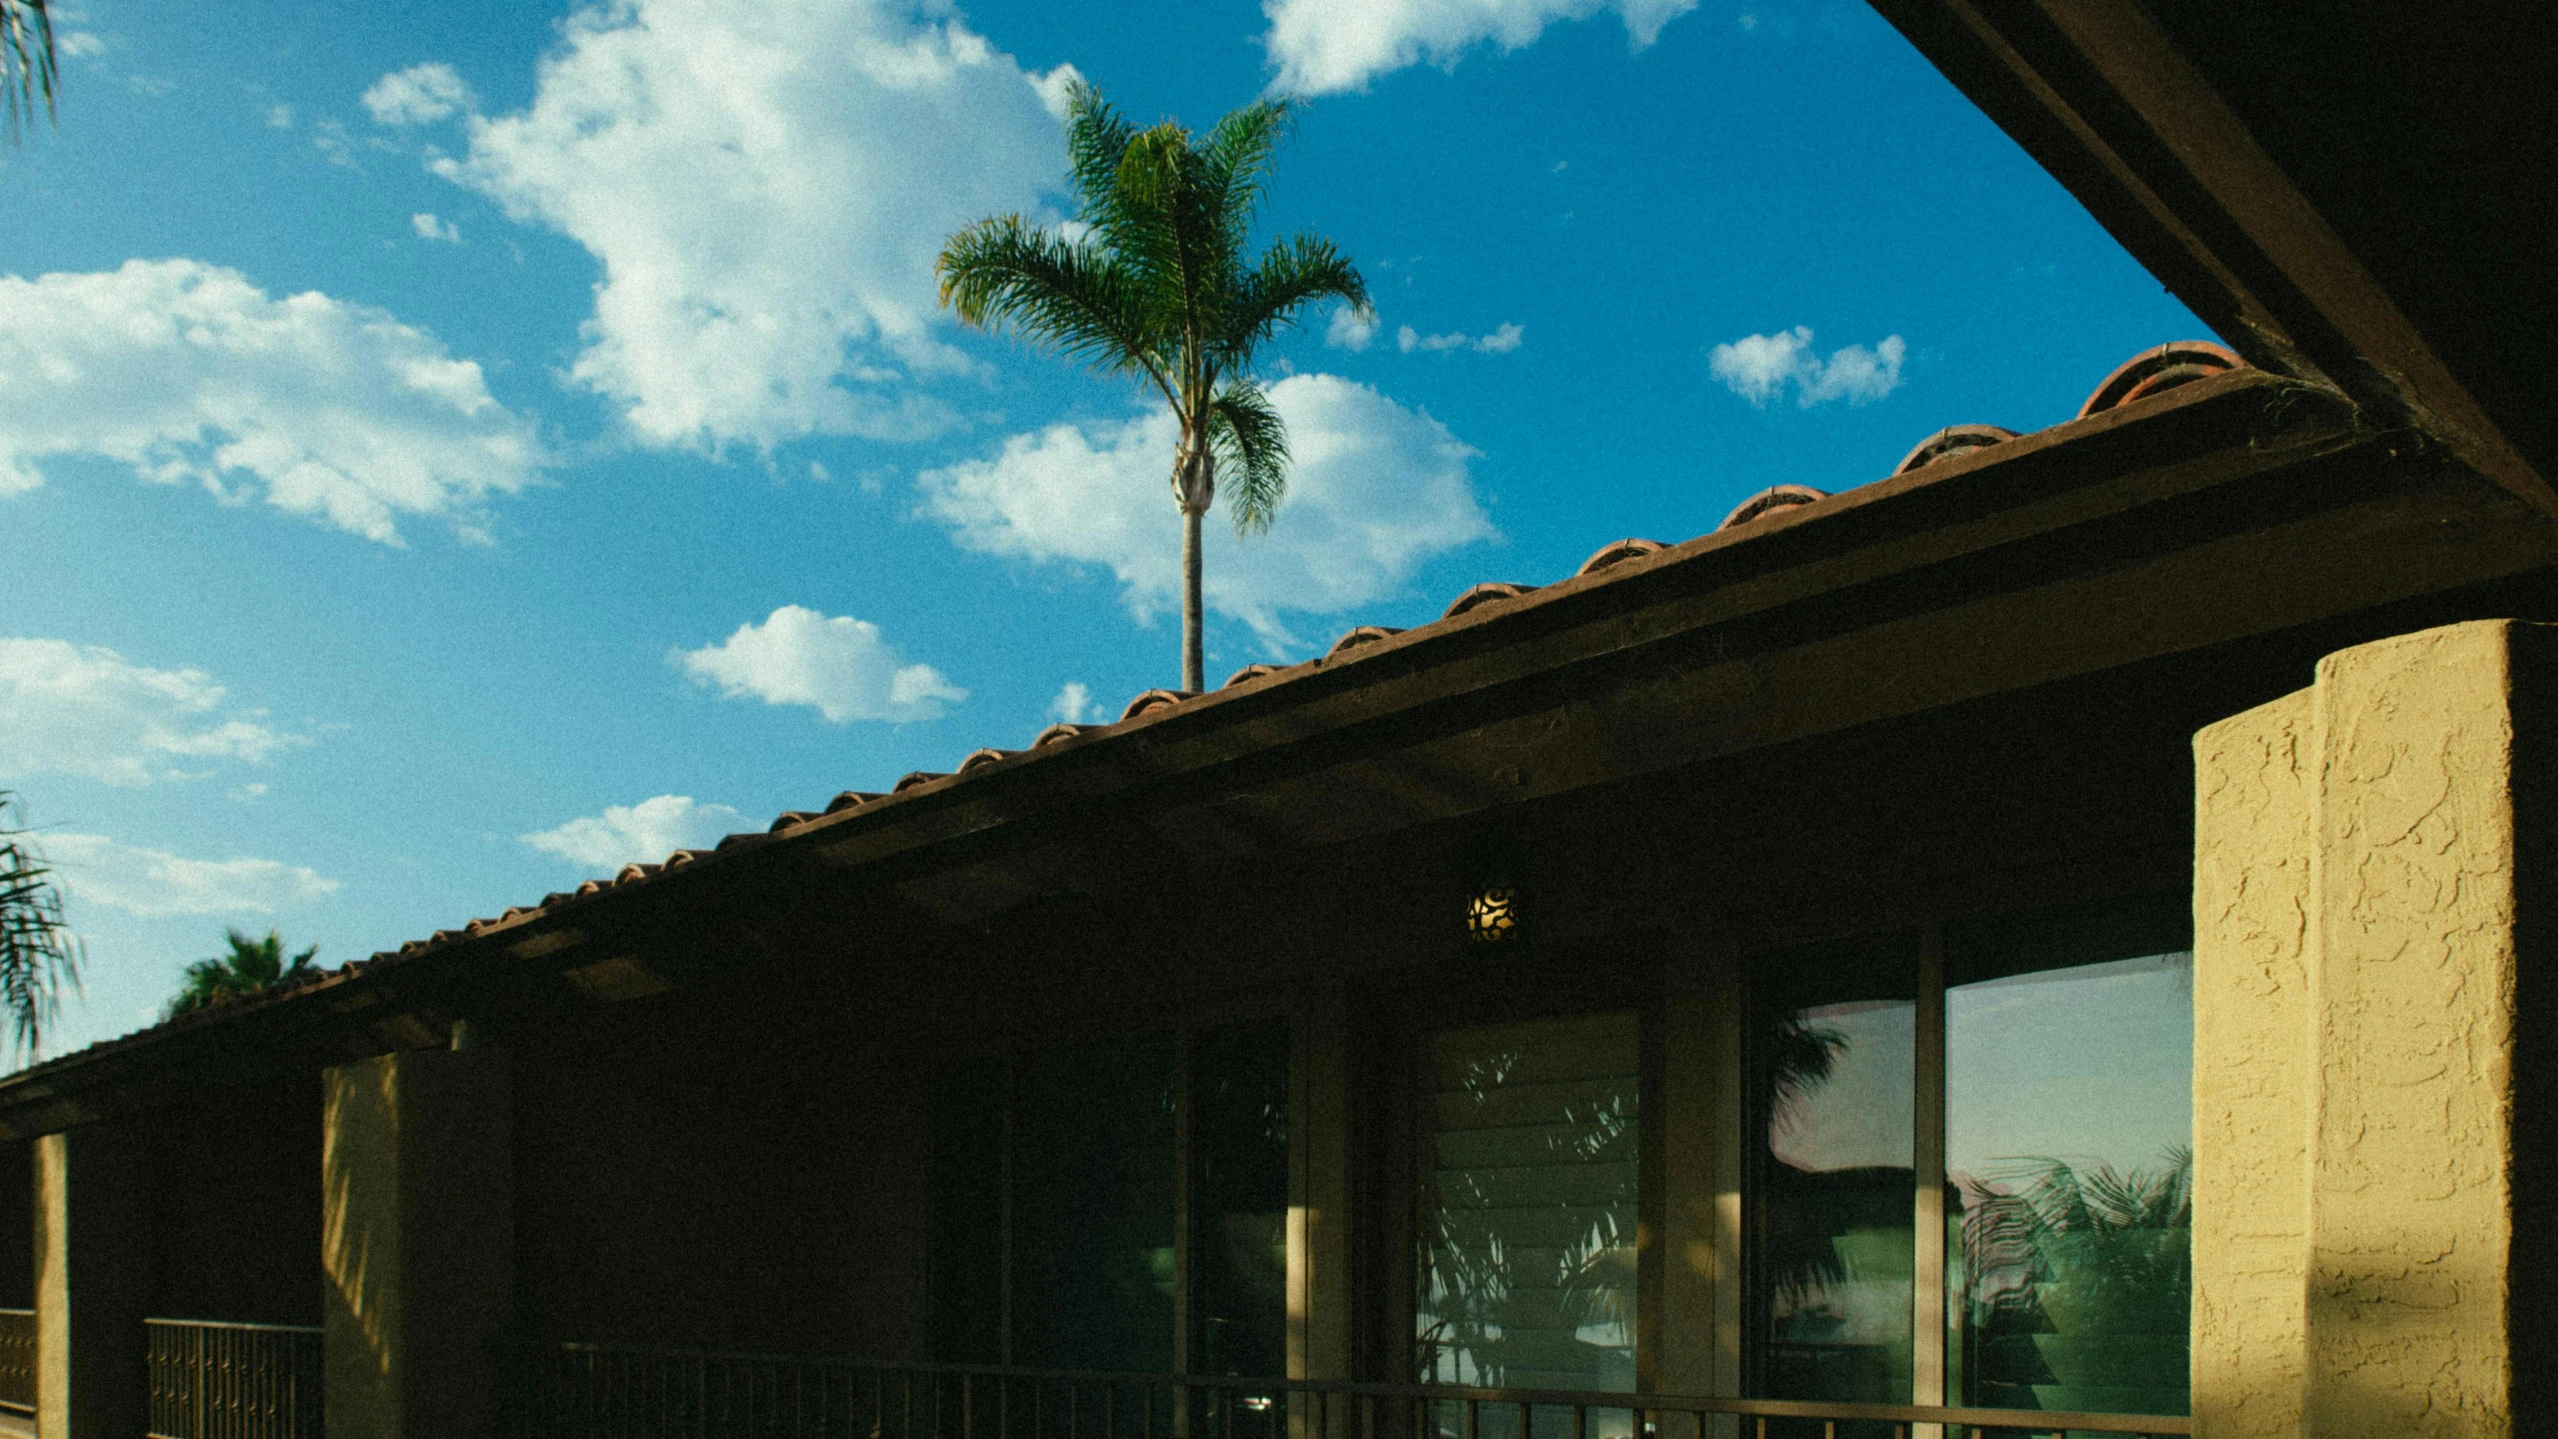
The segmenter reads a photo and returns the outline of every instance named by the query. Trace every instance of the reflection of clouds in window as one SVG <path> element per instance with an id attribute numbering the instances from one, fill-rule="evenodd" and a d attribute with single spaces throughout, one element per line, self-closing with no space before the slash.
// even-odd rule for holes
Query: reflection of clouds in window
<path id="1" fill-rule="evenodd" d="M 1959 1180 L 1979 1180 L 2000 1160 L 2059 1158 L 2080 1166 L 2103 1164 L 2123 1173 L 2157 1164 L 2168 1150 L 2192 1143 L 2192 981 L 2190 953 L 2179 952 L 2019 975 L 1947 990 L 1948 1172 Z"/>
<path id="2" fill-rule="evenodd" d="M 1803 1088 L 1775 1114 L 1769 1138 L 1771 1152 L 1786 1165 L 1812 1172 L 1910 1164 L 1914 1033 L 1914 1009 L 1906 1000 L 1849 1002 L 1801 1010 L 1794 1016 L 1798 1029 L 1834 1036 L 1827 1078 Z"/>

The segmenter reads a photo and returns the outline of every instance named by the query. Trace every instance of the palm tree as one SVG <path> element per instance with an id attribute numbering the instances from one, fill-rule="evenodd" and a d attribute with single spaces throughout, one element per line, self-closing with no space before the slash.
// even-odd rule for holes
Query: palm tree
<path id="1" fill-rule="evenodd" d="M 39 94 L 49 115 L 52 109 L 56 74 L 55 54 L 47 0 L 0 0 L 0 91 L 5 91 L 5 129 L 13 139 L 21 122 L 32 117 Z"/>
<path id="2" fill-rule="evenodd" d="M 166 1008 L 169 1018 L 282 986 L 308 974 L 318 946 L 313 945 L 286 959 L 278 932 L 273 929 L 262 939 L 253 939 L 236 929 L 227 929 L 228 955 L 196 961 L 186 969 L 184 986 Z"/>
<path id="3" fill-rule="evenodd" d="M 0 790 L 0 1015 L 6 1015 L 15 1051 L 30 1058 L 39 1052 L 44 1030 L 58 1018 L 62 990 L 79 991 L 79 946 L 63 925 L 60 896 L 49 877 L 51 872 L 22 830 L 8 822 L 16 806 L 13 795 Z"/>
<path id="4" fill-rule="evenodd" d="M 1170 120 L 1138 131 L 1088 84 L 1077 80 L 1070 90 L 1066 127 L 1071 186 L 1079 206 L 1072 226 L 1041 229 L 1016 214 L 982 220 L 950 238 L 939 259 L 940 297 L 966 324 L 992 329 L 1006 326 L 1107 373 L 1137 377 L 1170 404 L 1180 431 L 1170 480 L 1183 520 L 1183 690 L 1204 690 L 1200 526 L 1215 497 L 1219 463 L 1226 465 L 1234 493 L 1230 506 L 1239 535 L 1266 529 L 1284 492 L 1289 454 L 1284 424 L 1249 371 L 1257 347 L 1306 304 L 1329 297 L 1366 310 L 1367 292 L 1355 268 L 1325 239 L 1304 233 L 1271 244 L 1256 263 L 1246 264 L 1247 233 L 1295 105 L 1288 97 L 1266 99 L 1228 114 L 1203 138 Z"/>

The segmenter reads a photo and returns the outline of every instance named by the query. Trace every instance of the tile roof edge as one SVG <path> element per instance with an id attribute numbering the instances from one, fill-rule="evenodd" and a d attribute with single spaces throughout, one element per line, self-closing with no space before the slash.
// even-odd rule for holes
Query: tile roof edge
<path id="1" fill-rule="evenodd" d="M 1969 449 L 1813 500 L 1775 506 L 1745 521 L 1672 543 L 1622 539 L 1603 547 L 1575 574 L 1406 628 L 1355 625 L 1319 657 L 1257 674 L 1239 673 L 1224 686 L 1199 693 L 1148 690 L 1119 718 L 1013 752 L 980 747 L 950 773 L 914 772 L 893 789 L 752 837 L 756 842 L 677 852 L 654 864 L 627 865 L 620 876 L 444 931 L 330 970 L 322 978 L 170 1019 L 0 1077 L 0 1104 L 17 1085 L 90 1056 L 104 1057 L 352 982 L 477 941 L 501 942 L 506 934 L 679 871 L 702 870 L 736 854 L 780 847 L 783 841 L 813 842 L 819 833 L 953 788 L 985 773 L 1008 770 L 1182 717 L 1213 712 L 1230 699 L 1266 694 L 1298 680 L 1365 662 L 1695 560 L 1705 555 L 1964 478 L 1979 471 L 2237 390 L 2309 383 L 2240 365 L 1981 447 Z M 2108 376 L 2108 385 L 2135 364 L 2200 344 L 2182 342 L 2143 352 Z M 1592 571 L 1588 564 L 1619 550 L 1627 552 Z"/>

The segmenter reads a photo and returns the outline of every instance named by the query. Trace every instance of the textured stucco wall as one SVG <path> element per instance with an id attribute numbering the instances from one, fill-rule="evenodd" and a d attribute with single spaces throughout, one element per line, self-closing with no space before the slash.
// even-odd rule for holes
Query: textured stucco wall
<path id="1" fill-rule="evenodd" d="M 39 1137 L 33 1149 L 38 1343 L 37 1432 L 44 1439 L 130 1439 L 145 1427 L 144 1327 L 151 1282 L 150 1163 L 143 1127 L 127 1120 L 106 1120 Z"/>
<path id="2" fill-rule="evenodd" d="M 2543 1342 L 2512 1328 L 2516 1143 L 2543 1123 L 2536 1108 L 2517 1108 L 2522 827 L 2549 819 L 2516 807 L 2516 675 L 2558 667 L 2558 633 L 2545 626 L 2482 621 L 2378 641 L 2329 656 L 2311 689 L 2206 729 L 2197 736 L 2197 1193 L 2195 1351 L 2198 1434 L 2510 1436 L 2515 1366 Z"/>
<path id="3" fill-rule="evenodd" d="M 2210 727 L 2196 738 L 2198 842 L 2195 878 L 2195 1205 L 2197 1220 L 2192 1376 L 2194 1413 L 2210 1433 L 2235 1439 L 2299 1433 L 2307 1334 L 2305 1268 L 2309 1228 L 2308 1155 L 2315 1072 L 2309 1038 L 2310 846 L 2316 739 L 2310 694 L 2303 691 Z"/>
<path id="4" fill-rule="evenodd" d="M 468 1439 L 493 1432 L 496 1374 L 490 1344 L 511 1320 L 514 1246 L 510 1067 L 502 1050 L 399 1052 L 327 1071 L 322 1121 L 322 1257 L 328 1280 L 323 1342 L 325 1426 L 342 1439 Z"/>
<path id="5" fill-rule="evenodd" d="M 2312 975 L 2320 1079 L 2313 1188 L 2309 1419 L 2314 1433 L 2499 1434 L 2512 1432 L 2506 1272 L 2512 1240 L 2508 1176 L 2516 949 L 2511 689 L 2514 626 L 2488 621 L 2362 645 L 2321 662 L 2315 695 L 2323 758 L 2312 881 L 2322 956 Z"/>

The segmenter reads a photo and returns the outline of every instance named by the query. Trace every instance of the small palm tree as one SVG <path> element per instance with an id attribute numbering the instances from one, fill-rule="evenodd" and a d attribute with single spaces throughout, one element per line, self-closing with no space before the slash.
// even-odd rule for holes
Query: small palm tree
<path id="1" fill-rule="evenodd" d="M 1308 303 L 1331 297 L 1366 310 L 1365 283 L 1328 240 L 1303 233 L 1272 244 L 1255 264 L 1245 261 L 1247 235 L 1295 102 L 1274 97 L 1232 112 L 1201 138 L 1171 120 L 1141 131 L 1120 117 L 1091 85 L 1076 81 L 1068 94 L 1067 148 L 1077 212 L 1073 226 L 1041 229 L 1017 214 L 984 219 L 950 238 L 938 261 L 941 300 L 969 325 L 1008 327 L 1109 373 L 1137 377 L 1168 402 L 1180 427 L 1171 484 L 1183 521 L 1183 689 L 1204 690 L 1200 528 L 1215 496 L 1220 461 L 1234 486 L 1230 507 L 1239 535 L 1267 528 L 1285 490 L 1288 449 L 1284 424 L 1249 371 L 1257 347 Z"/>
<path id="2" fill-rule="evenodd" d="M 23 830 L 10 823 L 16 807 L 13 795 L 0 790 L 0 1015 L 6 1018 L 16 1052 L 31 1058 L 39 1052 L 44 1032 L 59 1016 L 62 991 L 79 992 L 79 945 L 64 927 L 59 893 L 50 879 L 51 872 Z"/>
<path id="3" fill-rule="evenodd" d="M 184 986 L 168 1005 L 167 1016 L 173 1017 L 285 985 L 306 975 L 319 946 L 313 945 L 287 958 L 279 934 L 273 929 L 262 939 L 253 939 L 236 929 L 227 929 L 228 955 L 196 961 L 187 967 Z"/>

